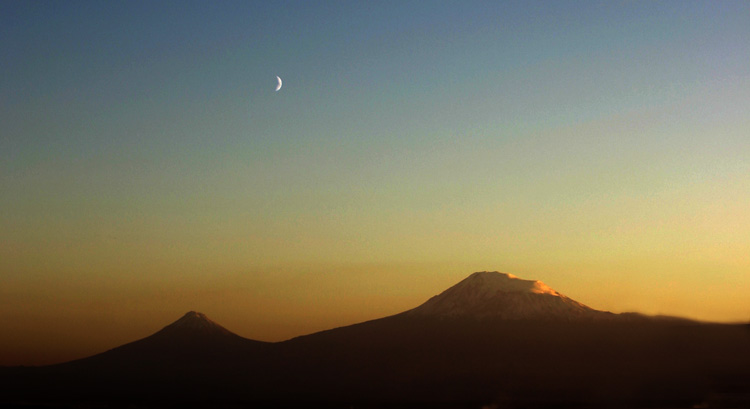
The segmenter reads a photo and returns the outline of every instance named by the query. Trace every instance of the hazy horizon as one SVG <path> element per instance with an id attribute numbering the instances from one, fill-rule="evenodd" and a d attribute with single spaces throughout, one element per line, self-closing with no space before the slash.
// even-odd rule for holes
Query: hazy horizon
<path id="1" fill-rule="evenodd" d="M 155 322 L 147 322 L 148 318 L 154 320 L 153 314 L 144 311 L 138 316 L 132 316 L 133 322 L 106 322 L 106 317 L 101 317 L 102 321 L 98 322 L 98 326 L 103 329 L 103 333 L 89 332 L 79 327 L 80 333 L 68 333 L 68 340 L 78 348 L 71 348 L 72 345 L 59 344 L 60 338 L 49 344 L 29 345 L 24 348 L 18 348 L 6 357 L 6 362 L 0 362 L 0 366 L 5 365 L 45 365 L 65 362 L 94 355 L 127 343 L 150 336 L 190 312 L 198 312 L 232 332 L 249 339 L 268 342 L 281 342 L 300 336 L 380 318 L 403 312 L 417 307 L 428 300 L 424 300 L 418 304 L 409 306 L 397 311 L 386 310 L 385 315 L 371 316 L 357 310 L 350 316 L 361 317 L 330 322 L 329 327 L 319 323 L 286 328 L 287 331 L 303 330 L 303 332 L 288 332 L 280 331 L 269 338 L 258 338 L 246 334 L 248 323 L 242 320 L 247 317 L 240 312 L 233 316 L 221 316 L 226 320 L 246 330 L 238 331 L 203 311 L 192 309 L 170 317 L 160 324 Z M 99 342 L 98 349 L 89 345 L 79 343 L 82 338 L 81 332 L 87 337 Z M 76 328 L 74 323 L 62 322 L 60 328 Z M 639 310 L 628 310 L 624 311 L 609 311 L 617 313 L 631 312 L 645 313 Z M 429 298 L 449 288 L 447 287 L 428 297 Z M 258 332 L 258 328 L 251 326 L 250 331 Z M 601 309 L 583 302 L 584 304 L 597 310 Z M 647 315 L 663 315 L 657 311 Z M 101 344 L 107 341 L 116 343 L 109 345 Z M 526 281 L 526 277 L 514 277 Z M 388 294 L 381 294 L 384 298 L 388 298 Z M 674 316 L 685 318 L 694 318 L 696 317 Z M 743 321 L 730 323 L 748 323 Z M 391 306 L 401 304 L 395 302 Z M 147 328 L 147 332 L 142 332 Z"/>
<path id="2" fill-rule="evenodd" d="M 737 1 L 587 2 L 273 2 L 36 2 L 0 3 L 0 124 L 0 365 L 49 363 L 90 355 L 151 334 L 192 309 L 246 338 L 273 341 L 397 313 L 418 305 L 476 271 L 496 270 L 539 281 L 593 308 L 615 312 L 633 311 L 721 322 L 750 321 L 750 136 L 750 2 Z M 284 81 L 278 93 L 276 75 Z"/>

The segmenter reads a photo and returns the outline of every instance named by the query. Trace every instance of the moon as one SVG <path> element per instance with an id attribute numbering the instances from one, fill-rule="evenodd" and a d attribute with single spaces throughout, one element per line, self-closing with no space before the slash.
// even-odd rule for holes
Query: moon
<path id="1" fill-rule="evenodd" d="M 279 91 L 281 89 L 282 85 L 282 81 L 280 77 L 278 76 L 276 76 L 278 83 L 276 87 L 275 91 Z"/>

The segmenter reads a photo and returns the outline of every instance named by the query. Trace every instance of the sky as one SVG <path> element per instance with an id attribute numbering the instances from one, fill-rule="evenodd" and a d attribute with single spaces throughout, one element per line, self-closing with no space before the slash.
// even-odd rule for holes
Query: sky
<path id="1" fill-rule="evenodd" d="M 0 6 L 0 365 L 44 364 L 84 357 L 149 335 L 194 309 L 242 336 L 271 342 L 412 309 L 475 271 L 497 270 L 544 282 L 556 290 L 596 309 L 675 315 L 721 322 L 750 321 L 750 10 L 748 1 L 519 1 L 238 2 L 160 1 L 1 1 Z M 277 75 L 285 82 L 275 93 Z"/>

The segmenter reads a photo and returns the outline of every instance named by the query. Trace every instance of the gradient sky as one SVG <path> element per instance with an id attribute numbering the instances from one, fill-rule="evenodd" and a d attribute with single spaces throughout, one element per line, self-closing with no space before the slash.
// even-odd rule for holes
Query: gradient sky
<path id="1" fill-rule="evenodd" d="M 0 365 L 49 363 L 85 356 L 149 335 L 190 310 L 198 310 L 240 335 L 269 342 L 411 309 L 477 270 L 498 270 L 543 282 L 580 302 L 599 309 L 667 314 L 719 321 L 750 320 L 750 34 L 750 2 L 744 1 L 357 2 L 5 1 L 0 3 Z M 274 93 L 277 74 L 285 81 L 282 90 Z"/>

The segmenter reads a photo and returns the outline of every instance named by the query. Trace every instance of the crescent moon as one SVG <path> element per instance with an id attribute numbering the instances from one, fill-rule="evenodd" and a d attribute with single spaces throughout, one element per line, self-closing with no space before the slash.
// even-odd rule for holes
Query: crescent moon
<path id="1" fill-rule="evenodd" d="M 275 90 L 278 91 L 281 89 L 282 85 L 282 81 L 280 77 L 276 76 L 278 83 Z"/>

